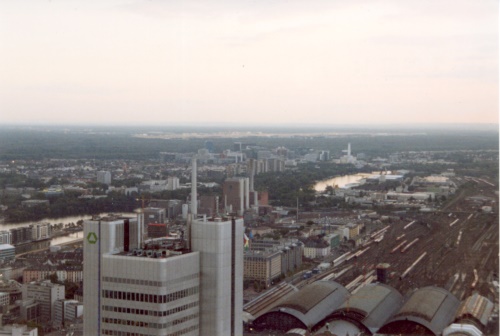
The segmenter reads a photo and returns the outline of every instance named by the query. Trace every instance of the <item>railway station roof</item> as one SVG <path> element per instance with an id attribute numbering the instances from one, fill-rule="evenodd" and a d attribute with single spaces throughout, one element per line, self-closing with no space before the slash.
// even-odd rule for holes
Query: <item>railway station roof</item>
<path id="1" fill-rule="evenodd" d="M 293 328 L 311 328 L 335 310 L 349 297 L 349 293 L 343 286 L 335 281 L 317 281 L 306 286 L 298 292 L 294 293 L 272 309 L 258 318 L 254 322 L 254 326 L 260 329 L 288 331 Z"/>
<path id="2" fill-rule="evenodd" d="M 427 330 L 436 335 L 440 334 L 444 328 L 452 322 L 454 318 L 460 303 L 458 299 L 445 289 L 433 286 L 421 288 L 413 292 L 400 309 L 378 332 L 387 334 L 400 333 L 407 333 L 411 330 L 414 334 L 417 330 Z"/>
<path id="3" fill-rule="evenodd" d="M 362 325 L 372 333 L 376 332 L 382 325 L 400 309 L 403 303 L 403 297 L 397 290 L 390 286 L 378 283 L 372 283 L 364 286 L 347 300 L 336 310 L 331 315 L 331 319 L 341 318 L 347 316 L 352 320 L 356 321 Z"/>
<path id="4" fill-rule="evenodd" d="M 475 293 L 462 302 L 459 308 L 458 308 L 455 321 L 459 321 L 463 319 L 472 319 L 475 323 L 479 322 L 481 328 L 486 326 L 494 308 L 494 304 L 489 300 L 485 297 Z"/>
<path id="5" fill-rule="evenodd" d="M 243 309 L 244 311 L 244 318 L 248 321 L 252 321 L 256 318 L 262 315 L 291 295 L 299 290 L 294 286 L 287 283 L 282 283 L 277 286 L 273 288 L 261 295 L 244 305 Z"/>

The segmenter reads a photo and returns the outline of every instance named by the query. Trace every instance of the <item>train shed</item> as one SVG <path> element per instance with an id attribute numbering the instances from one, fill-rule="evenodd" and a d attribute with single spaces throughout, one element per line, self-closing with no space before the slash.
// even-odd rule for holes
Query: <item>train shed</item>
<path id="1" fill-rule="evenodd" d="M 315 327 L 322 327 L 328 324 L 328 330 L 334 334 L 345 334 L 347 331 L 350 334 L 365 334 L 369 335 L 374 333 L 380 329 L 388 319 L 392 317 L 401 307 L 403 303 L 403 296 L 395 289 L 387 285 L 378 283 L 370 284 L 364 286 L 347 300 L 337 309 L 320 323 Z"/>
<path id="2" fill-rule="evenodd" d="M 260 316 L 264 314 L 272 308 L 280 303 L 288 297 L 294 293 L 299 291 L 296 287 L 290 284 L 283 282 L 248 303 L 244 305 L 243 310 L 243 318 L 245 323 L 251 322 Z"/>
<path id="3" fill-rule="evenodd" d="M 454 319 L 460 303 L 458 299 L 445 289 L 433 286 L 429 286 L 418 289 L 412 293 L 397 313 L 383 326 L 379 329 L 378 333 L 383 334 L 420 334 L 439 335 Z"/>
<path id="4" fill-rule="evenodd" d="M 295 328 L 310 330 L 318 323 L 340 306 L 349 296 L 349 292 L 344 287 L 338 283 L 333 281 L 317 281 L 304 287 L 298 292 L 292 294 L 286 299 L 266 313 L 255 319 L 252 325 L 253 328 L 259 331 L 278 331 L 283 333 Z"/>
<path id="5" fill-rule="evenodd" d="M 459 307 L 456 314 L 454 322 L 460 324 L 469 324 L 474 326 L 483 332 L 485 332 L 489 320 L 492 314 L 494 308 L 494 304 L 489 300 L 485 297 L 475 293 L 462 302 Z"/>

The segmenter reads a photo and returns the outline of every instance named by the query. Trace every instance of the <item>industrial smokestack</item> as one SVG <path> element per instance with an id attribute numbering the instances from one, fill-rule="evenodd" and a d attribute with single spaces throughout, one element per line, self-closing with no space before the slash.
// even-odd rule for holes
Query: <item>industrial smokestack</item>
<path id="1" fill-rule="evenodd" d="M 239 188 L 240 204 L 239 215 L 243 215 L 245 207 L 245 195 L 244 188 L 245 184 L 243 179 L 241 178 L 238 180 L 239 184 Z"/>
<path id="2" fill-rule="evenodd" d="M 250 191 L 254 191 L 254 178 L 255 172 L 254 163 L 254 159 L 250 159 L 249 162 L 249 166 L 248 168 L 249 172 L 249 176 L 250 180 L 249 183 Z"/>
<path id="3" fill-rule="evenodd" d="M 192 183 L 191 190 L 191 212 L 193 216 L 193 219 L 196 219 L 197 213 L 197 162 L 196 155 L 194 155 L 192 159 L 192 168 L 191 185 Z"/>
<path id="4" fill-rule="evenodd" d="M 244 180 L 244 188 L 245 196 L 244 194 L 245 200 L 245 210 L 250 208 L 249 197 L 250 196 L 249 189 L 249 180 L 250 179 L 246 178 Z"/>
<path id="5" fill-rule="evenodd" d="M 351 154 L 351 145 L 352 144 L 348 143 L 347 156 L 349 156 L 350 158 Z"/>

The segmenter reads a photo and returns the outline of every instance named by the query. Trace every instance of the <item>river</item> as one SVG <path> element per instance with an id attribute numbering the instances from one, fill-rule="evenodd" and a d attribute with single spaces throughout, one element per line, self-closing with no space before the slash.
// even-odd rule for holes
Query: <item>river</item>
<path id="1" fill-rule="evenodd" d="M 346 188 L 347 185 L 360 182 L 363 179 L 369 176 L 376 174 L 377 173 L 359 173 L 357 174 L 340 176 L 320 181 L 315 184 L 314 189 L 319 192 L 321 192 L 325 190 L 327 186 L 333 186 L 333 187 L 337 186 L 340 188 Z"/>
<path id="2" fill-rule="evenodd" d="M 57 224 L 61 223 L 65 224 L 72 223 L 76 223 L 80 220 L 87 220 L 91 218 L 91 215 L 85 215 L 81 216 L 71 216 L 60 218 L 54 219 L 48 218 L 37 221 L 16 223 L 12 224 L 0 224 L 0 230 L 9 230 L 15 228 L 28 226 L 32 224 L 45 223 Z M 62 236 L 56 237 L 51 240 L 51 245 L 58 245 L 67 243 L 78 240 L 83 238 L 83 231 L 72 233 L 66 236 Z M 116 213 L 126 216 L 136 216 L 136 213 Z M 105 216 L 110 213 L 103 213 L 99 216 Z"/>

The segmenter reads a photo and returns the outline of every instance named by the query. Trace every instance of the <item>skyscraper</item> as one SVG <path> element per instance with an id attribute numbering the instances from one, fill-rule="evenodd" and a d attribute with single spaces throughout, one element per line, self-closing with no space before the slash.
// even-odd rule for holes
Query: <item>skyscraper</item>
<path id="1" fill-rule="evenodd" d="M 84 335 L 242 335 L 243 241 L 243 220 L 201 219 L 192 221 L 192 237 L 185 240 L 192 241 L 192 250 L 181 240 L 159 244 L 152 248 L 142 243 L 140 223 L 135 219 L 119 217 L 103 217 L 84 222 Z"/>
<path id="2" fill-rule="evenodd" d="M 199 319 L 199 252 L 186 253 L 165 249 L 146 250 L 141 249 L 140 230 L 135 219 L 114 217 L 106 217 L 84 222 L 85 241 L 84 246 L 84 335 L 158 335 L 172 334 L 185 335 L 198 335 Z"/>
<path id="3" fill-rule="evenodd" d="M 249 178 L 230 178 L 225 180 L 222 186 L 223 190 L 223 199 L 225 207 L 227 208 L 231 207 L 233 212 L 237 213 L 239 216 L 243 215 L 244 211 L 250 207 L 250 182 Z"/>
<path id="4" fill-rule="evenodd" d="M 193 251 L 199 251 L 201 259 L 200 266 L 200 315 L 200 335 L 242 335 L 243 283 L 243 219 L 229 219 L 215 218 L 210 220 L 206 219 L 193 220 L 191 228 L 191 245 Z"/>

